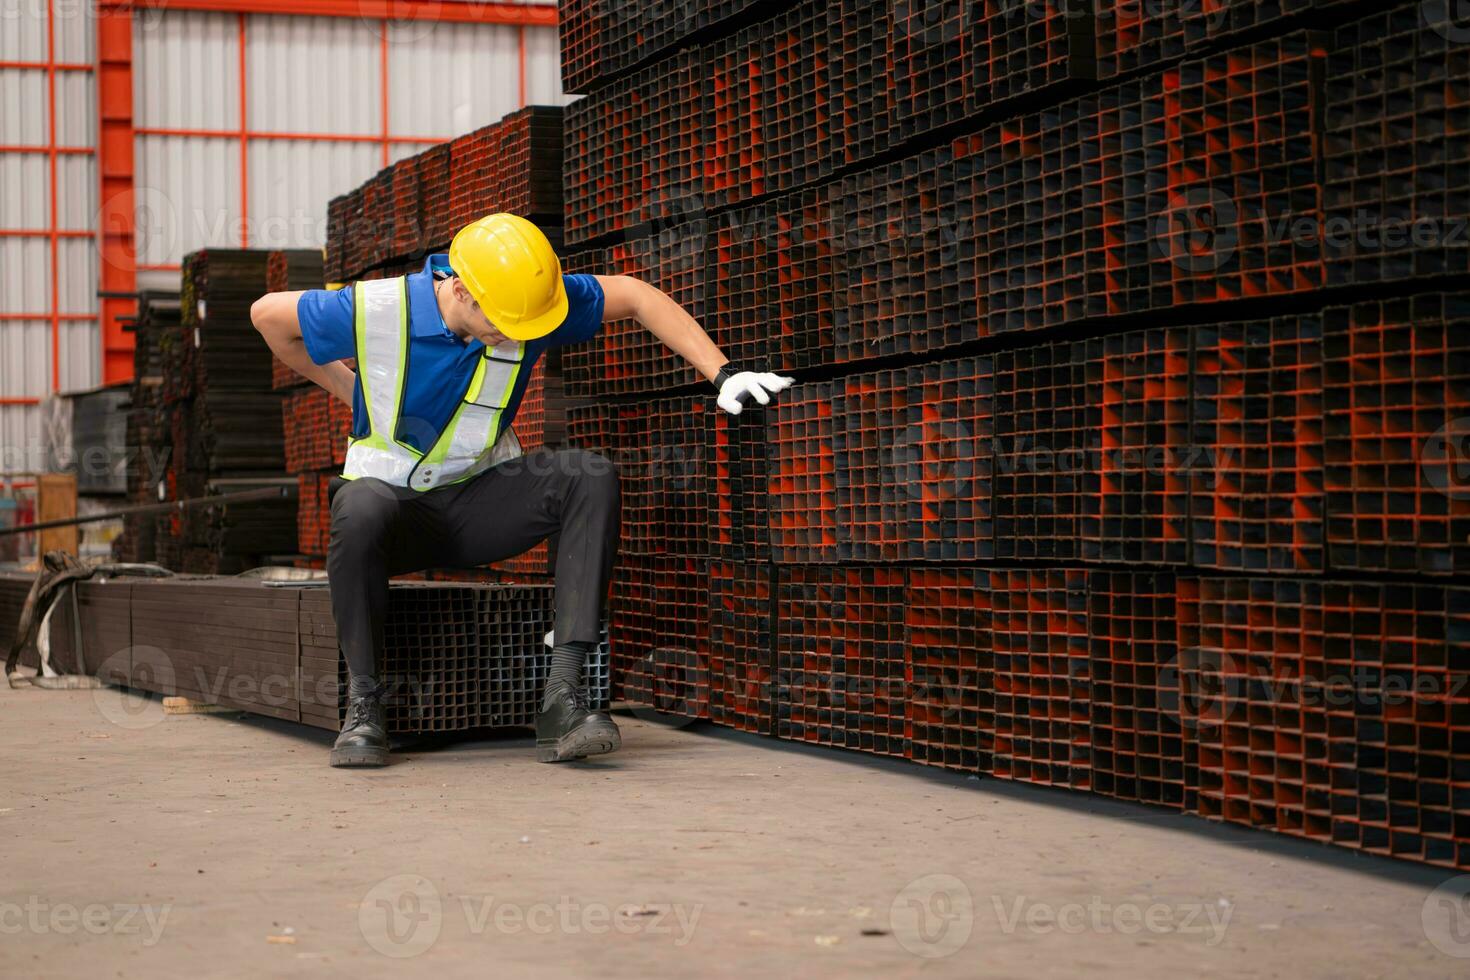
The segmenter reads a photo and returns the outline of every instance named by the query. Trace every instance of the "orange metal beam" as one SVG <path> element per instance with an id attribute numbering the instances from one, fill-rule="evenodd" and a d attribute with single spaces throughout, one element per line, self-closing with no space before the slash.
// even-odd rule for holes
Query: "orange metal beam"
<path id="1" fill-rule="evenodd" d="M 96 31 L 98 129 L 97 164 L 99 183 L 100 289 L 105 294 L 130 294 L 136 290 L 132 37 L 132 16 L 129 9 L 116 9 L 99 2 Z M 134 337 L 122 328 L 121 319 L 136 316 L 136 304 L 131 300 L 113 295 L 101 299 L 100 319 L 104 384 L 132 378 Z"/>
<path id="2" fill-rule="evenodd" d="M 247 15 L 242 11 L 238 16 L 238 65 L 240 165 L 240 213 L 241 219 L 240 248 L 249 248 L 249 229 L 248 156 L 249 140 L 248 136 Z"/>
<path id="3" fill-rule="evenodd" d="M 269 140 L 343 142 L 361 143 L 402 142 L 433 144 L 448 142 L 447 138 L 397 134 L 374 134 L 370 135 L 311 132 L 259 131 L 250 130 L 244 135 L 250 140 Z M 226 130 L 191 128 L 150 127 L 135 127 L 135 135 L 150 136 L 238 139 L 241 135 L 238 130 Z M 66 148 L 59 148 L 57 152 L 67 152 Z M 92 152 L 88 149 L 76 152 Z"/>
<path id="4" fill-rule="evenodd" d="M 558 22 L 557 6 L 553 4 L 521 4 L 497 2 L 442 0 L 98 0 L 100 8 L 128 12 L 142 8 L 260 14 L 274 14 L 354 18 L 364 20 L 427 20 L 451 23 L 473 23 L 536 26 L 556 26 Z"/>
<path id="5" fill-rule="evenodd" d="M 93 66 L 89 64 L 69 63 L 60 63 L 50 64 L 46 62 L 0 60 L 0 69 L 18 70 L 63 71 L 89 72 L 93 70 Z"/>
<path id="6" fill-rule="evenodd" d="M 50 232 L 51 338 L 51 388 L 53 392 L 60 390 L 60 263 L 58 230 L 59 220 L 58 160 L 56 150 L 58 142 L 55 44 L 56 40 L 55 4 L 47 3 L 47 47 L 48 127 L 50 194 L 49 224 Z"/>
<path id="7" fill-rule="evenodd" d="M 70 239 L 93 238 L 95 233 L 89 230 L 65 230 L 53 228 L 45 228 L 41 229 L 0 229 L 0 237 L 19 237 L 30 238 L 34 237 L 45 238 L 65 238 Z"/>
<path id="8" fill-rule="evenodd" d="M 44 145 L 0 145 L 0 152 L 23 154 L 27 153 L 34 154 L 48 155 L 53 151 L 59 155 L 91 155 L 96 151 L 91 147 L 52 147 Z"/>

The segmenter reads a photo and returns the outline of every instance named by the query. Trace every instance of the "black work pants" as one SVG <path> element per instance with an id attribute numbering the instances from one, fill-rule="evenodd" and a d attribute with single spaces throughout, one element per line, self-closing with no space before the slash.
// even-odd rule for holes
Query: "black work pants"
<path id="1" fill-rule="evenodd" d="M 616 555 L 620 514 L 618 479 L 613 463 L 598 455 L 578 449 L 538 450 L 501 464 L 464 483 L 422 492 L 365 477 L 343 482 L 332 497 L 330 541 L 327 566 L 334 615 L 340 645 L 353 676 L 376 676 L 382 647 L 389 577 L 434 567 L 475 567 L 521 554 L 557 533 L 555 642 L 598 642 L 601 612 Z"/>

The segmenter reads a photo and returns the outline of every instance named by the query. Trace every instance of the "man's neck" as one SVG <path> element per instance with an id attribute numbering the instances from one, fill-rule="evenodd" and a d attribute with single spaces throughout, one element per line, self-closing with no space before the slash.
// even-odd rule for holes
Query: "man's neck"
<path id="1" fill-rule="evenodd" d="M 470 339 L 469 333 L 463 326 L 459 324 L 454 316 L 455 308 L 452 297 L 452 289 L 448 279 L 435 282 L 435 297 L 441 318 L 448 330 L 458 338 L 466 341 Z"/>

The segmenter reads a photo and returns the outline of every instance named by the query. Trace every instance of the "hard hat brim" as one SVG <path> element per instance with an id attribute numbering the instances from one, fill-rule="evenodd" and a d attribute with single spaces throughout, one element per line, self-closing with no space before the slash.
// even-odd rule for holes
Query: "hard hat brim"
<path id="1" fill-rule="evenodd" d="M 541 338 L 551 333 L 565 321 L 569 310 L 569 301 L 564 284 L 558 275 L 556 285 L 556 291 L 550 308 L 541 315 L 523 320 L 513 325 L 500 323 L 486 311 L 486 317 L 497 330 L 510 340 L 527 341 Z"/>

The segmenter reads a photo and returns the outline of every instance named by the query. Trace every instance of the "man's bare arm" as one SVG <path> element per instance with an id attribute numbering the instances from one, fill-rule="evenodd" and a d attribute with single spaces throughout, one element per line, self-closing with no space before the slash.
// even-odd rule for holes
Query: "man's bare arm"
<path id="1" fill-rule="evenodd" d="M 282 362 L 302 376 L 316 383 L 348 405 L 352 405 L 356 375 L 341 360 L 325 365 L 315 365 L 307 352 L 301 332 L 297 311 L 298 302 L 302 292 L 272 292 L 262 297 L 252 305 L 251 314 L 253 324 L 275 354 Z"/>
<path id="2" fill-rule="evenodd" d="M 683 357 L 707 379 L 714 382 L 721 367 L 730 362 L 695 319 L 676 302 L 656 287 L 635 278 L 624 276 L 596 276 L 604 294 L 604 322 L 632 317 L 675 352 Z"/>

